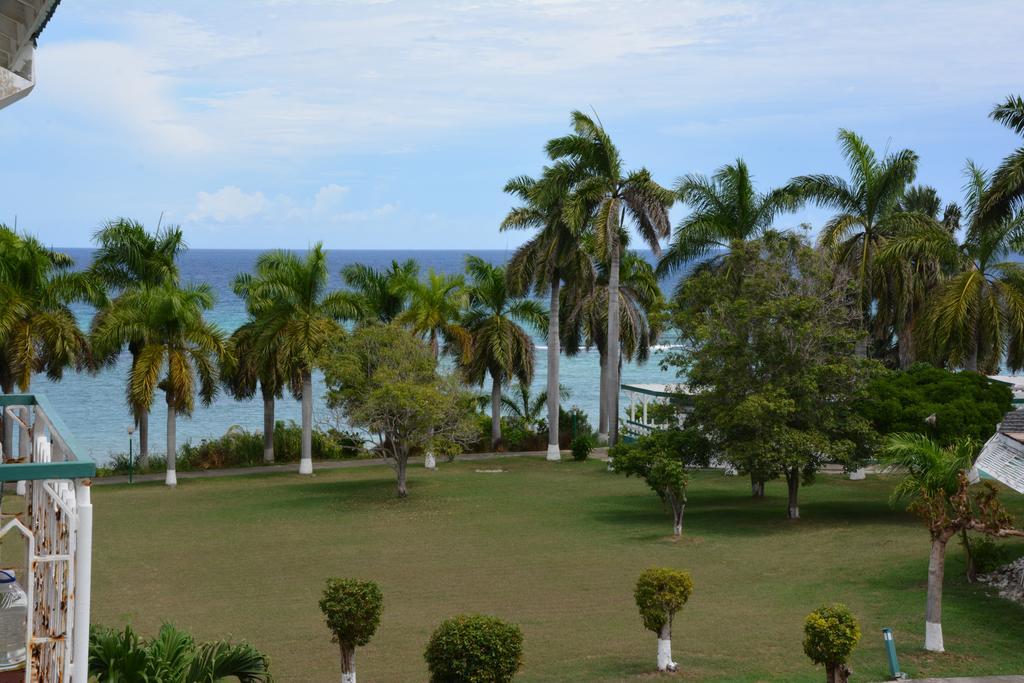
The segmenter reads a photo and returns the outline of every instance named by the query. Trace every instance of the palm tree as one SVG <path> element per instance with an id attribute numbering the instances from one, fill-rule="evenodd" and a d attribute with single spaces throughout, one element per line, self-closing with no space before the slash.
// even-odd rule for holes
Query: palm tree
<path id="1" fill-rule="evenodd" d="M 119 348 L 129 340 L 137 340 L 140 344 L 137 360 L 130 369 L 128 396 L 130 404 L 148 412 L 151 408 L 155 392 L 159 387 L 164 393 L 167 410 L 166 453 L 166 486 L 176 486 L 176 421 L 178 413 L 188 416 L 193 412 L 196 392 L 206 407 L 211 404 L 217 392 L 219 379 L 218 363 L 222 364 L 227 350 L 222 332 L 204 319 L 204 313 L 213 307 L 214 296 L 208 284 L 180 287 L 170 282 L 127 292 L 118 298 L 94 330 L 94 343 L 101 352 L 108 353 L 110 349 Z"/>
<path id="2" fill-rule="evenodd" d="M 274 463 L 275 400 L 282 397 L 284 387 L 290 383 L 298 400 L 300 389 L 289 375 L 289 368 L 285 367 L 280 356 L 272 353 L 278 348 L 269 349 L 272 354 L 263 354 L 259 347 L 258 324 L 254 319 L 235 330 L 229 339 L 225 361 L 221 368 L 221 381 L 228 393 L 237 400 L 248 400 L 254 397 L 258 388 L 263 402 L 264 425 L 263 430 L 263 462 Z"/>
<path id="3" fill-rule="evenodd" d="M 127 218 L 118 218 L 107 223 L 93 235 L 93 241 L 97 244 L 90 270 L 115 297 L 145 287 L 153 287 L 169 283 L 177 284 L 180 280 L 178 258 L 187 249 L 181 229 L 176 226 L 159 228 L 153 233 L 148 232 L 141 223 Z M 139 461 L 144 465 L 149 455 L 149 413 L 140 406 L 132 405 L 131 409 L 139 431 L 140 446 Z M 141 340 L 130 339 L 125 342 L 132 358 L 132 365 L 136 364 L 142 344 Z M 101 363 L 113 363 L 123 348 L 110 349 L 109 357 L 97 359 Z M 106 311 L 105 307 L 99 310 L 93 322 L 94 326 L 101 323 Z"/>
<path id="4" fill-rule="evenodd" d="M 1012 529 L 1012 520 L 998 502 L 995 488 L 989 485 L 972 497 L 968 475 L 978 454 L 978 445 L 970 439 L 963 439 L 944 448 L 925 436 L 918 434 L 896 434 L 889 437 L 881 452 L 883 462 L 891 469 L 905 474 L 893 492 L 893 500 L 906 500 L 910 510 L 922 518 L 929 529 L 931 540 L 927 590 L 925 649 L 943 652 L 941 617 L 945 554 L 947 543 L 958 534 L 969 529 L 995 536 L 1022 536 L 1024 532 Z"/>
<path id="5" fill-rule="evenodd" d="M 378 270 L 364 264 L 356 263 L 345 266 L 341 272 L 342 279 L 351 291 L 345 295 L 349 300 L 349 305 L 357 310 L 359 321 L 375 321 L 387 324 L 396 319 L 405 309 L 408 303 L 408 292 L 403 285 L 409 281 L 418 278 L 419 267 L 415 260 L 408 259 L 400 263 L 394 259 L 386 270 Z"/>
<path id="6" fill-rule="evenodd" d="M 935 359 L 945 360 L 973 371 L 996 372 L 1003 362 L 1013 371 L 1024 367 L 1024 267 L 1008 258 L 1024 241 L 1024 212 L 1008 216 L 985 213 L 982 209 L 993 190 L 993 177 L 969 161 L 966 167 L 964 213 L 966 233 L 963 243 L 957 244 L 955 235 L 943 229 L 934 229 L 900 241 L 897 246 L 912 255 L 925 255 L 945 263 L 949 275 L 937 286 L 925 313 L 925 344 Z"/>
<path id="7" fill-rule="evenodd" d="M 630 172 L 625 171 L 618 151 L 602 125 L 581 112 L 572 112 L 574 134 L 548 141 L 547 152 L 553 160 L 565 160 L 579 173 L 564 207 L 565 220 L 576 232 L 588 228 L 593 232 L 598 251 L 609 264 L 608 328 L 607 332 L 608 348 L 617 350 L 619 346 L 619 269 L 624 245 L 622 237 L 628 221 L 632 223 L 642 240 L 660 257 L 660 240 L 668 237 L 670 233 L 668 210 L 675 200 L 674 194 L 656 183 L 646 169 Z M 618 429 L 619 359 L 616 354 L 608 357 L 606 375 L 606 396 L 609 424 L 609 443 L 614 444 Z"/>
<path id="8" fill-rule="evenodd" d="M 302 435 L 299 474 L 312 474 L 312 372 L 322 351 L 340 329 L 339 320 L 358 318 L 358 313 L 348 292 L 327 292 L 328 272 L 323 244 L 317 243 L 310 249 L 304 259 L 290 252 L 278 250 L 262 253 L 257 260 L 254 274 L 240 274 L 234 281 L 234 291 L 249 302 L 255 314 L 253 325 L 256 338 L 254 349 L 260 357 L 276 357 L 299 378 L 302 407 Z"/>
<path id="9" fill-rule="evenodd" d="M 463 276 L 438 273 L 431 269 L 424 280 L 410 278 L 396 285 L 397 290 L 404 293 L 408 303 L 408 307 L 396 317 L 399 322 L 409 326 L 414 333 L 421 336 L 428 342 L 435 359 L 439 358 L 442 340 L 454 341 L 457 336 L 466 334 L 458 322 L 466 300 L 465 283 Z"/>
<path id="10" fill-rule="evenodd" d="M 73 260 L 66 255 L 46 248 L 36 239 L 0 224 L 0 294 L 4 296 L 3 311 L 0 315 L 0 389 L 6 394 L 13 393 L 16 388 L 23 393 L 29 392 L 34 373 L 45 372 L 50 379 L 59 381 L 67 367 L 85 368 L 90 359 L 89 345 L 70 306 L 72 302 L 81 301 L 101 305 L 105 297 L 99 283 L 87 273 L 72 272 Z M 4 415 L 3 426 L 3 454 L 12 457 L 14 423 Z M 19 440 L 19 457 L 28 457 L 31 448 L 28 431 L 22 427 Z"/>
<path id="11" fill-rule="evenodd" d="M 777 216 L 799 209 L 800 202 L 792 191 L 782 188 L 760 193 L 755 190 L 752 176 L 745 162 L 738 158 L 735 163 L 722 166 L 711 176 L 692 174 L 683 177 L 676 184 L 675 191 L 678 201 L 693 210 L 677 224 L 672 240 L 657 266 L 658 275 L 664 276 L 692 262 L 711 268 L 727 267 L 730 246 L 735 242 L 756 239 L 772 228 Z"/>
<path id="12" fill-rule="evenodd" d="M 585 348 L 595 347 L 599 352 L 601 379 L 598 430 L 600 440 L 606 440 L 609 434 L 608 403 L 606 399 L 608 360 L 607 327 L 609 267 L 607 263 L 591 262 L 589 277 L 575 280 L 563 290 L 562 309 L 566 311 L 565 321 L 562 327 L 562 344 L 568 356 L 575 356 Z M 649 262 L 633 252 L 626 251 L 623 255 L 620 270 L 619 303 L 620 337 L 619 370 L 623 360 L 642 363 L 649 359 L 651 349 L 661 332 L 664 301 L 654 269 Z"/>
<path id="13" fill-rule="evenodd" d="M 1006 157 L 994 174 L 991 180 L 991 188 L 980 211 L 980 219 L 987 223 L 1008 219 L 1012 215 L 1024 211 L 1024 146 L 1020 146 Z M 1019 135 L 1024 135 L 1024 98 L 1018 96 L 1008 96 L 1003 103 L 996 106 L 990 114 L 991 118 L 1007 127 Z"/>
<path id="14" fill-rule="evenodd" d="M 218 681 L 232 677 L 243 683 L 269 683 L 273 680 L 269 670 L 269 659 L 253 647 L 244 643 L 234 644 L 224 641 L 196 642 L 190 634 L 164 623 L 156 637 L 149 641 L 142 641 L 129 625 L 121 632 L 94 626 L 90 633 L 89 652 L 89 674 L 101 683 L 111 683 L 117 681 L 159 681 L 167 683 L 182 683 L 198 681 Z"/>
<path id="15" fill-rule="evenodd" d="M 848 270 L 858 285 L 862 320 L 865 330 L 871 329 L 872 305 L 887 284 L 874 264 L 878 249 L 891 237 L 905 231 L 930 227 L 930 220 L 916 212 L 898 211 L 900 201 L 916 176 L 918 156 L 908 149 L 887 155 L 880 160 L 868 144 L 854 132 L 840 129 L 838 140 L 849 170 L 849 180 L 825 174 L 800 176 L 792 180 L 785 191 L 802 200 L 808 200 L 837 212 L 824 226 L 819 241 L 836 262 Z M 860 354 L 866 354 L 866 348 L 861 347 Z"/>
<path id="16" fill-rule="evenodd" d="M 548 402 L 548 396 L 546 390 L 539 393 L 535 396 L 532 395 L 530 385 L 517 382 L 510 390 L 511 395 L 502 394 L 502 409 L 504 414 L 526 426 L 531 427 L 539 423 L 543 412 Z M 558 392 L 562 400 L 567 400 L 571 394 L 565 386 L 559 386 Z"/>
<path id="17" fill-rule="evenodd" d="M 547 315 L 537 302 L 528 298 L 515 296 L 509 288 L 505 268 L 492 265 L 477 256 L 466 256 L 466 269 L 471 279 L 469 290 L 469 306 L 463 317 L 463 326 L 468 334 L 462 339 L 451 340 L 458 346 L 461 370 L 468 383 L 482 386 L 489 375 L 491 383 L 492 448 L 496 450 L 501 447 L 501 427 L 502 385 L 514 378 L 527 385 L 533 378 L 535 348 L 533 340 L 520 323 L 527 324 L 541 331 L 547 323 Z"/>
<path id="18" fill-rule="evenodd" d="M 581 246 L 580 233 L 572 229 L 564 218 L 563 208 L 572 180 L 572 171 L 566 163 L 545 169 L 540 181 L 524 176 L 511 179 L 503 189 L 523 202 L 520 206 L 513 208 L 502 222 L 501 229 L 536 229 L 536 234 L 514 253 L 508 265 L 508 277 L 515 292 L 524 294 L 532 288 L 537 296 L 549 296 L 549 316 L 547 340 L 547 389 L 543 394 L 547 397 L 548 429 L 547 460 L 560 460 L 559 431 L 560 400 L 559 381 L 560 346 L 560 295 L 562 283 L 576 280 L 590 268 L 590 259 Z"/>

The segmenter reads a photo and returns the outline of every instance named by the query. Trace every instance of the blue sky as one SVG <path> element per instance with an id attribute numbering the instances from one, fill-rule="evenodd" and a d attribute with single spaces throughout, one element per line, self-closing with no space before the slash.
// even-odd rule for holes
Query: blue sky
<path id="1" fill-rule="evenodd" d="M 707 173 L 741 155 L 764 189 L 809 172 L 844 172 L 834 137 L 839 126 L 857 130 L 879 150 L 911 147 L 921 155 L 919 180 L 936 186 L 947 201 L 958 197 L 966 157 L 992 168 L 1019 140 L 986 117 L 995 102 L 1023 89 L 1024 55 L 1019 42 L 1024 22 L 1018 1 L 789 2 L 697 0 L 342 1 L 310 0 L 131 2 L 65 0 L 39 41 L 36 89 L 28 98 L 0 112 L 0 142 L 8 162 L 0 166 L 0 222 L 13 223 L 58 246 L 86 246 L 95 227 L 122 214 L 154 226 L 159 218 L 182 225 L 191 247 L 303 247 L 320 240 L 330 248 L 507 248 L 525 238 L 496 228 L 510 203 L 500 190 L 508 176 L 539 171 L 546 139 L 567 132 L 570 109 L 596 109 L 630 166 L 646 166 L 666 185 L 687 172 Z M 823 222 L 821 211 L 781 219 L 780 225 Z"/>

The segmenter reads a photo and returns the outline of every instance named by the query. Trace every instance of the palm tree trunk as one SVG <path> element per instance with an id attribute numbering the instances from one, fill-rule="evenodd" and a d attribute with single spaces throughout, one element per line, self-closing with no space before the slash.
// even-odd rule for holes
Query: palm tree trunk
<path id="1" fill-rule="evenodd" d="M 899 334 L 898 341 L 898 348 L 899 366 L 901 370 L 906 370 L 913 364 L 914 360 L 912 333 L 913 320 L 905 324 Z"/>
<path id="2" fill-rule="evenodd" d="M 972 342 L 972 345 L 968 353 L 965 363 L 965 370 L 977 372 L 978 367 L 979 349 L 979 343 L 980 335 L 977 329 L 975 329 Z"/>
<path id="3" fill-rule="evenodd" d="M 560 461 L 559 426 L 560 409 L 559 381 L 560 344 L 559 327 L 559 303 L 560 276 L 556 272 L 553 276 L 551 282 L 549 323 L 547 345 L 547 386 L 548 420 L 549 433 L 548 438 L 547 459 L 553 461 Z"/>
<path id="4" fill-rule="evenodd" d="M 947 540 L 944 536 L 933 537 L 929 561 L 926 608 L 926 630 L 925 649 L 934 652 L 944 652 L 941 622 L 942 597 L 944 574 L 944 563 Z"/>
<path id="5" fill-rule="evenodd" d="M 312 438 L 312 381 L 310 369 L 304 369 L 302 374 L 301 419 L 302 424 L 301 445 L 301 455 L 299 473 L 308 475 L 313 473 L 311 444 Z"/>
<path id="6" fill-rule="evenodd" d="M 263 400 L 263 461 L 266 463 L 273 463 L 275 459 L 274 448 L 275 406 L 275 398 L 273 392 L 269 392 L 266 386 L 261 385 Z"/>
<path id="7" fill-rule="evenodd" d="M 166 437 L 167 450 L 166 459 L 166 471 L 165 484 L 168 486 L 176 486 L 177 482 L 176 473 L 176 410 L 170 395 L 168 395 L 167 402 L 167 414 Z"/>
<path id="8" fill-rule="evenodd" d="M 139 455 L 137 459 L 138 469 L 143 470 L 148 466 L 149 456 L 149 422 L 150 412 L 148 408 L 139 408 L 137 420 L 139 431 Z"/>
<path id="9" fill-rule="evenodd" d="M 607 364 L 608 362 L 607 353 L 600 353 L 600 377 L 599 400 L 599 416 L 598 439 L 600 443 L 605 444 L 608 442 L 608 420 L 607 399 L 606 395 L 607 389 Z"/>
<path id="10" fill-rule="evenodd" d="M 620 253 L 618 235 L 614 233 L 611 237 L 611 260 L 609 273 L 608 294 L 608 319 L 606 349 L 608 358 L 607 363 L 608 368 L 607 373 L 606 397 L 608 416 L 608 445 L 613 445 L 617 442 L 618 430 L 617 400 L 619 384 L 618 362 L 619 352 L 619 285 Z"/>
<path id="11" fill-rule="evenodd" d="M 492 374 L 491 406 L 492 418 L 492 430 L 491 439 L 493 452 L 499 450 L 502 438 L 500 417 L 501 397 L 501 382 L 497 375 Z"/>

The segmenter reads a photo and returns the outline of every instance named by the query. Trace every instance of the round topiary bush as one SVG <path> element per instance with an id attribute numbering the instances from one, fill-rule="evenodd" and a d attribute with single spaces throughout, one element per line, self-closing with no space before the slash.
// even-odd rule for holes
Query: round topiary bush
<path id="1" fill-rule="evenodd" d="M 426 649 L 425 655 L 432 683 L 504 683 L 511 680 L 521 666 L 523 638 L 520 628 L 493 617 L 478 615 L 462 615 L 443 621 L 432 635 Z"/>
<path id="2" fill-rule="evenodd" d="M 356 647 L 366 645 L 378 628 L 383 604 L 382 592 L 376 582 L 351 579 L 332 578 L 328 580 L 319 605 L 326 618 L 326 622 L 341 650 L 342 668 L 342 682 L 355 681 L 355 668 L 354 655 Z"/>
<path id="3" fill-rule="evenodd" d="M 690 575 L 686 572 L 669 568 L 649 568 L 640 575 L 635 588 L 634 596 L 645 627 L 658 634 L 658 669 L 673 671 L 677 670 L 677 664 L 672 660 L 671 649 L 671 629 L 674 616 L 687 602 L 693 590 L 693 583 Z"/>
<path id="4" fill-rule="evenodd" d="M 846 683 L 851 672 L 846 664 L 861 635 L 857 621 L 847 607 L 841 604 L 822 607 L 809 614 L 805 622 L 803 648 L 808 657 L 816 664 L 825 665 L 828 683 Z"/>
<path id="5" fill-rule="evenodd" d="M 588 434 L 581 434 L 574 438 L 571 443 L 572 456 L 575 461 L 584 461 L 588 458 L 594 447 L 594 442 L 592 437 Z"/>

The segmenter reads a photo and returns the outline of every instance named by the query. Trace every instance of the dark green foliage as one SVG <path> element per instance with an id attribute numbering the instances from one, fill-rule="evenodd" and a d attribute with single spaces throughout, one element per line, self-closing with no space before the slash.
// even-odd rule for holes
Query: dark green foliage
<path id="1" fill-rule="evenodd" d="M 869 382 L 867 395 L 857 403 L 857 411 L 870 421 L 880 434 L 909 432 L 927 435 L 946 446 L 957 438 L 970 437 L 982 442 L 994 433 L 996 426 L 1012 406 L 1012 391 L 1008 386 L 973 372 L 952 372 L 919 362 L 907 370 L 887 372 Z M 925 422 L 930 415 L 935 415 L 934 425 Z"/>
<path id="2" fill-rule="evenodd" d="M 822 607 L 809 614 L 805 622 L 803 648 L 808 657 L 816 664 L 824 665 L 829 673 L 829 681 L 835 680 L 833 672 L 847 662 L 861 636 L 860 630 L 855 618 L 845 605 L 837 604 Z"/>
<path id="3" fill-rule="evenodd" d="M 512 680 L 522 663 L 523 637 L 520 628 L 494 617 L 478 615 L 463 615 L 443 621 L 431 636 L 425 654 L 432 683 L 504 683 Z"/>
<path id="4" fill-rule="evenodd" d="M 575 461 L 584 461 L 588 458 L 594 447 L 594 440 L 591 434 L 581 434 L 572 440 L 571 445 L 572 456 Z"/>
<path id="5" fill-rule="evenodd" d="M 270 683 L 273 679 L 269 671 L 269 659 L 246 642 L 235 645 L 225 641 L 196 642 L 190 634 L 165 623 L 155 638 L 147 641 L 139 638 L 129 625 L 122 632 L 94 625 L 90 630 L 89 663 L 90 680 L 106 682 L 210 683 L 228 678 L 236 679 L 242 683 Z"/>
<path id="6" fill-rule="evenodd" d="M 351 646 L 363 646 L 367 644 L 378 628 L 383 605 L 383 595 L 376 582 L 351 579 L 332 578 L 328 580 L 319 604 L 320 608 L 325 616 L 327 625 L 333 634 L 335 642 Z"/>
<path id="7" fill-rule="evenodd" d="M 975 574 L 983 574 L 991 572 L 1008 563 L 1011 559 L 1011 554 L 1007 546 L 1003 543 L 999 543 L 989 536 L 969 534 L 966 537 L 969 548 L 970 557 L 973 564 L 971 568 Z"/>
<path id="8" fill-rule="evenodd" d="M 670 629 L 675 614 L 685 605 L 693 591 L 693 582 L 688 572 L 667 568 L 652 567 L 642 572 L 633 593 L 645 627 L 658 634 L 666 624 Z"/>

